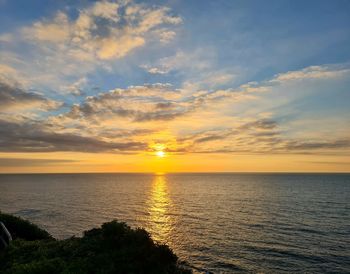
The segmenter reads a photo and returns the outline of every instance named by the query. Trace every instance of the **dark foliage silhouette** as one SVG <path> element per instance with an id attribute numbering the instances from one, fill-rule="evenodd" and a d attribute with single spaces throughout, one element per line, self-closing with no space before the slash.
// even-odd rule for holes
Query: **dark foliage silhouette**
<path id="1" fill-rule="evenodd" d="M 177 257 L 168 246 L 156 243 L 151 238 L 147 231 L 139 228 L 132 229 L 124 223 L 114 221 L 103 224 L 101 228 L 95 228 L 85 232 L 83 237 L 74 237 L 63 240 L 55 240 L 45 231 L 32 224 L 17 217 L 1 214 L 0 218 L 8 227 L 11 232 L 15 235 L 14 240 L 8 248 L 0 253 L 0 273 L 11 274 L 33 273 L 40 274 L 48 273 L 52 274 L 61 273 L 68 274 L 99 273 L 104 274 L 117 273 L 191 273 L 191 271 L 184 268 L 178 261 Z"/>

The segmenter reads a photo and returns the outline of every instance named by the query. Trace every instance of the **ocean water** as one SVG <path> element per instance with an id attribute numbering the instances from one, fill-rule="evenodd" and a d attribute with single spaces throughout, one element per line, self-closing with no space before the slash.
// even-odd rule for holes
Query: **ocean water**
<path id="1" fill-rule="evenodd" d="M 195 272 L 211 271 L 215 273 L 350 273 L 350 174 L 168 174 L 162 175 L 140 174 L 51 174 L 49 175 L 0 175 L 0 210 L 26 218 L 44 228 L 57 238 L 65 238 L 74 235 L 81 235 L 83 231 L 100 225 L 104 222 L 116 219 L 126 222 L 133 227 L 139 226 L 148 230 L 154 239 L 168 244 L 182 260 L 186 260 L 193 268 Z"/>

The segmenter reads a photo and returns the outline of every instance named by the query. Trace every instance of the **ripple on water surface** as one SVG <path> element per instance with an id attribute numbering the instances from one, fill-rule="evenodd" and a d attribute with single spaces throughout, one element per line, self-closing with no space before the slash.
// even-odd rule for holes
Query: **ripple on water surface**
<path id="1" fill-rule="evenodd" d="M 18 215 L 37 223 L 58 238 L 80 235 L 83 231 L 114 219 L 124 221 L 133 226 L 140 226 L 146 228 L 155 240 L 169 244 L 180 258 L 189 262 L 197 272 L 208 270 L 217 273 L 244 273 L 248 272 L 283 273 L 299 272 L 316 273 L 350 273 L 349 247 L 350 243 L 350 176 L 345 174 L 324 175 L 320 174 L 173 174 L 167 175 L 133 174 L 73 174 L 57 175 L 0 175 L 0 185 L 2 193 L 0 200 L 1 210 Z"/>

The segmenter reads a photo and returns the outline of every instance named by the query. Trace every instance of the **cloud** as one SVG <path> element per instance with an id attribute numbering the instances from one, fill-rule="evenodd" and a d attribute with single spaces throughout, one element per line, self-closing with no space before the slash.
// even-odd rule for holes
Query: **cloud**
<path id="1" fill-rule="evenodd" d="M 167 29 L 165 25 L 177 25 L 183 21 L 180 17 L 169 15 L 169 9 L 164 7 L 154 7 L 150 8 L 145 5 L 135 4 L 130 1 L 121 1 L 117 2 L 103 1 L 99 1 L 84 9 L 80 9 L 77 18 L 70 18 L 69 15 L 61 11 L 57 13 L 52 20 L 48 19 L 36 22 L 31 26 L 21 29 L 26 40 L 31 40 L 35 43 L 47 43 L 52 47 L 70 56 L 79 60 L 83 59 L 87 60 L 96 59 L 105 60 L 122 58 L 133 50 L 144 45 L 147 39 L 151 39 L 151 35 L 154 30 L 156 34 L 161 34 L 163 40 L 170 39 L 174 32 Z"/>
<path id="2" fill-rule="evenodd" d="M 10 66 L 2 64 L 0 64 L 0 82 L 9 86 L 19 85 L 23 86 L 26 84 L 21 75 L 21 73 L 14 68 Z"/>
<path id="3" fill-rule="evenodd" d="M 284 122 L 278 122 L 274 117 L 274 112 L 256 114 L 260 106 L 250 114 L 242 113 L 243 117 L 231 116 L 226 109 L 242 108 L 247 104 L 247 100 L 259 102 L 262 97 L 270 96 L 271 91 L 276 90 L 282 94 L 284 91 L 282 82 L 274 82 L 275 78 L 258 83 L 254 82 L 245 84 L 235 89 L 220 89 L 212 91 L 203 90 L 188 96 L 183 89 L 174 89 L 170 84 L 158 84 L 138 86 L 131 86 L 125 89 L 116 89 L 93 96 L 88 97 L 80 104 L 74 105 L 70 111 L 61 116 L 62 121 L 57 123 L 81 125 L 85 124 L 90 126 L 96 124 L 107 128 L 114 123 L 126 126 L 135 126 L 144 125 L 156 136 L 157 122 L 166 122 L 167 126 L 175 132 L 180 129 L 192 133 L 177 135 L 175 141 L 161 140 L 166 144 L 166 151 L 177 153 L 183 152 L 194 153 L 214 152 L 227 153 L 320 153 L 329 149 L 337 150 L 341 149 L 342 137 L 336 137 L 323 143 L 318 140 L 323 137 L 315 138 L 308 143 L 303 141 L 297 136 L 288 136 L 287 132 L 289 125 Z M 218 129 L 217 125 L 228 125 L 233 124 L 224 128 Z M 130 135 L 131 139 L 136 136 Z M 344 148 L 348 147 L 344 143 Z"/>
<path id="4" fill-rule="evenodd" d="M 79 89 L 73 87 L 80 79 L 94 77 L 94 72 L 103 73 L 115 73 L 118 69 L 122 70 L 120 64 L 125 64 L 123 58 L 132 58 L 132 54 L 137 50 L 145 47 L 154 48 L 161 47 L 165 41 L 169 42 L 177 31 L 177 26 L 183 21 L 180 17 L 172 14 L 171 10 L 165 7 L 145 4 L 138 4 L 132 1 L 98 1 L 79 8 L 59 11 L 49 17 L 45 17 L 30 24 L 1 35 L 2 50 L 0 51 L 1 67 L 12 68 L 16 71 L 20 71 L 21 79 L 36 89 L 66 93 L 69 89 L 72 95 L 80 94 Z"/>
<path id="5" fill-rule="evenodd" d="M 196 134 L 189 144 L 188 141 L 191 137 L 187 137 L 187 145 L 185 146 L 185 150 L 174 151 L 174 152 L 201 153 L 232 153 L 255 154 L 263 154 L 267 155 L 280 154 L 303 154 L 326 155 L 337 150 L 339 155 L 340 152 L 347 154 L 350 148 L 350 139 L 342 139 L 328 140 L 320 142 L 319 140 L 305 142 L 301 140 L 294 140 L 283 137 L 278 133 L 266 133 L 264 137 L 260 137 L 260 134 L 246 134 L 246 133 L 233 130 L 225 130 L 208 133 L 201 133 L 202 137 Z M 204 142 L 207 145 L 203 145 Z"/>
<path id="6" fill-rule="evenodd" d="M 243 91 L 223 90 L 218 90 L 214 92 L 205 91 L 192 95 L 188 96 L 184 94 L 183 90 L 175 89 L 169 84 L 155 83 L 157 84 L 147 84 L 140 86 L 131 86 L 125 89 L 118 88 L 107 92 L 102 92 L 95 96 L 88 96 L 82 103 L 73 105 L 69 112 L 61 115 L 61 119 L 73 119 L 98 121 L 99 122 L 116 118 L 127 119 L 132 122 L 169 121 L 192 113 L 204 107 L 209 107 L 217 101 L 223 101 L 224 99 L 237 100 L 245 99 L 247 95 Z"/>
<path id="7" fill-rule="evenodd" d="M 37 122 L 16 123 L 0 120 L 0 151 L 5 152 L 43 152 L 66 151 L 93 152 L 115 152 L 120 153 L 144 150 L 147 146 L 143 142 L 123 141 L 121 142 L 105 141 L 100 138 L 96 137 L 67 133 L 57 133 Z"/>
<path id="8" fill-rule="evenodd" d="M 147 65 L 141 65 L 140 67 L 144 69 L 148 72 L 152 74 L 167 74 L 170 70 L 166 68 L 152 67 L 151 67 Z"/>
<path id="9" fill-rule="evenodd" d="M 243 69 L 233 68 L 224 68 L 218 65 L 215 49 L 203 46 L 194 50 L 177 50 L 175 54 L 161 58 L 156 61 L 142 64 L 140 67 L 152 75 L 161 75 L 169 77 L 175 77 L 176 79 L 180 79 L 182 88 L 187 91 L 188 94 L 201 90 L 214 90 L 220 88 L 227 88 L 233 85 L 235 81 L 237 81 Z"/>
<path id="10" fill-rule="evenodd" d="M 160 42 L 164 43 L 168 43 L 174 39 L 176 35 L 176 32 L 175 31 L 167 30 L 161 30 L 157 33 L 159 33 L 160 41 Z"/>
<path id="11" fill-rule="evenodd" d="M 13 36 L 11 34 L 7 33 L 3 34 L 1 34 L 0 37 L 0 42 L 5 43 L 7 43 L 12 42 L 13 38 Z"/>
<path id="12" fill-rule="evenodd" d="M 264 119 L 258 119 L 244 123 L 240 122 L 236 126 L 220 128 L 215 128 L 197 132 L 193 132 L 177 139 L 180 149 L 172 152 L 181 153 L 233 153 L 256 154 L 313 154 L 318 155 L 323 154 L 327 154 L 332 151 L 342 150 L 347 152 L 350 148 L 350 138 L 343 139 L 333 138 L 321 141 L 316 139 L 308 141 L 290 137 L 284 135 L 276 121 Z"/>
<path id="13" fill-rule="evenodd" d="M 8 83 L 2 82 L 0 76 L 0 113 L 9 112 L 21 112 L 31 110 L 40 110 L 44 111 L 56 109 L 62 106 L 60 102 L 48 99 L 37 93 L 24 91 L 17 83 L 12 83 L 12 86 Z"/>
<path id="14" fill-rule="evenodd" d="M 195 143 L 201 143 L 205 142 L 221 140 L 225 139 L 231 135 L 235 133 L 235 131 L 233 130 L 224 130 L 226 131 L 216 132 L 207 132 L 204 134 L 202 134 L 196 138 L 194 140 Z"/>
<path id="15" fill-rule="evenodd" d="M 66 112 L 46 114 L 40 118 L 36 117 L 16 119 L 2 116 L 0 127 L 0 143 L 1 151 L 12 152 L 34 152 L 67 151 L 125 153 L 136 153 L 152 151 L 161 144 L 165 151 L 172 153 L 233 153 L 256 154 L 320 154 L 349 151 L 350 144 L 346 134 L 336 134 L 331 138 L 326 135 L 308 134 L 309 141 L 303 138 L 306 129 L 294 130 L 288 120 L 282 119 L 273 107 L 279 106 L 280 101 L 276 100 L 276 92 L 284 98 L 292 93 L 285 88 L 285 82 L 276 80 L 283 74 L 265 81 L 246 83 L 236 88 L 205 90 L 190 93 L 166 83 L 147 84 L 114 89 L 81 99 L 81 103 L 73 104 Z M 17 89 L 5 92 L 7 96 L 16 94 L 16 100 L 6 99 L 6 105 L 10 106 L 13 101 L 36 105 L 48 103 L 44 96 Z M 80 86 L 88 86 L 88 82 L 84 77 L 70 87 L 72 94 L 76 88 L 80 92 Z M 264 99 L 273 106 L 266 110 L 266 104 L 260 105 Z M 317 83 L 324 79 L 312 78 Z M 288 83 L 298 80 L 289 79 Z"/>
<path id="16" fill-rule="evenodd" d="M 152 74 L 166 74 L 172 71 L 191 71 L 196 70 L 197 72 L 206 69 L 210 68 L 211 64 L 208 60 L 208 55 L 204 50 L 197 50 L 193 52 L 177 51 L 175 55 L 170 56 L 162 58 L 152 65 L 148 64 L 140 66 L 147 71 Z M 205 55 L 207 58 L 204 58 Z"/>
<path id="17" fill-rule="evenodd" d="M 123 36 L 118 39 L 112 38 L 104 38 L 101 42 L 99 49 L 97 52 L 97 56 L 101 59 L 121 58 L 121 57 L 125 56 L 128 52 L 138 47 L 142 46 L 145 42 L 145 40 L 141 37 Z"/>
<path id="18" fill-rule="evenodd" d="M 30 27 L 26 27 L 22 29 L 25 38 L 29 40 L 40 41 L 50 42 L 54 43 L 58 43 L 66 41 L 69 37 L 70 33 L 70 28 L 68 16 L 62 12 L 58 12 L 52 21 L 49 20 L 45 21 L 40 21 L 35 23 Z"/>
<path id="19" fill-rule="evenodd" d="M 304 150 L 311 151 L 309 150 L 330 149 L 337 149 L 350 148 L 350 140 L 348 139 L 341 139 L 339 140 L 319 141 L 295 141 L 295 140 L 287 142 L 285 148 L 288 150 Z"/>
<path id="20" fill-rule="evenodd" d="M 269 82 L 277 82 L 294 81 L 308 79 L 322 79 L 335 78 L 343 76 L 350 73 L 350 69 L 344 67 L 324 65 L 325 66 L 312 66 L 296 71 L 291 71 L 284 73 L 283 73 L 276 75 L 274 79 Z"/>
<path id="21" fill-rule="evenodd" d="M 235 152 L 246 153 L 266 153 L 267 151 L 266 144 L 271 144 L 280 138 L 280 134 L 276 122 L 263 119 L 259 119 L 246 122 L 236 121 L 235 125 L 222 127 L 223 128 L 217 128 L 218 126 L 204 130 L 191 132 L 191 133 L 177 139 L 180 145 L 181 150 L 175 152 L 200 153 L 231 153 Z"/>
<path id="22" fill-rule="evenodd" d="M 83 89 L 87 86 L 88 80 L 86 77 L 82 77 L 72 84 L 65 86 L 64 86 L 60 89 L 64 92 L 69 93 L 67 94 L 72 94 L 76 96 L 80 96 L 84 94 L 84 93 Z"/>
<path id="23" fill-rule="evenodd" d="M 19 167 L 46 166 L 51 165 L 66 164 L 70 164 L 78 161 L 67 159 L 46 159 L 26 158 L 0 158 L 0 167 L 12 167 L 14 166 Z"/>
<path id="24" fill-rule="evenodd" d="M 276 121 L 265 119 L 261 119 L 259 120 L 258 120 L 245 124 L 240 127 L 240 129 L 248 129 L 252 128 L 257 129 L 271 130 L 277 128 L 277 124 Z"/>
<path id="25" fill-rule="evenodd" d="M 151 84 L 153 85 L 136 86 L 132 86 L 126 89 L 115 89 L 105 93 L 101 93 L 95 96 L 88 96 L 82 104 L 74 105 L 69 112 L 63 116 L 73 119 L 96 119 L 100 121 L 106 119 L 110 119 L 114 117 L 128 118 L 135 122 L 142 122 L 156 120 L 171 120 L 177 117 L 184 115 L 190 111 L 190 107 L 179 99 L 181 95 L 179 90 L 174 90 L 169 84 Z"/>

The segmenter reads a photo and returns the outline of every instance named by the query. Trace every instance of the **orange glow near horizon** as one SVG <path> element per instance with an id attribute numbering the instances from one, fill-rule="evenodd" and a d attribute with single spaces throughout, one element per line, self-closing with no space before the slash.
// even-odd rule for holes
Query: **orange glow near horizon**
<path id="1" fill-rule="evenodd" d="M 350 156 L 319 156 L 316 161 L 314 155 L 249 155 L 237 154 L 233 157 L 229 154 L 199 154 L 194 153 L 170 154 L 165 151 L 165 157 L 158 157 L 154 151 L 151 153 L 147 152 L 136 154 L 125 154 L 121 155 L 109 153 L 85 153 L 69 152 L 35 153 L 0 153 L 0 158 L 13 159 L 25 159 L 25 165 L 12 167 L 10 166 L 0 167 L 0 173 L 82 173 L 107 172 L 154 173 L 159 174 L 179 172 L 349 172 L 348 166 L 335 164 L 341 161 L 345 163 L 350 161 Z"/>

